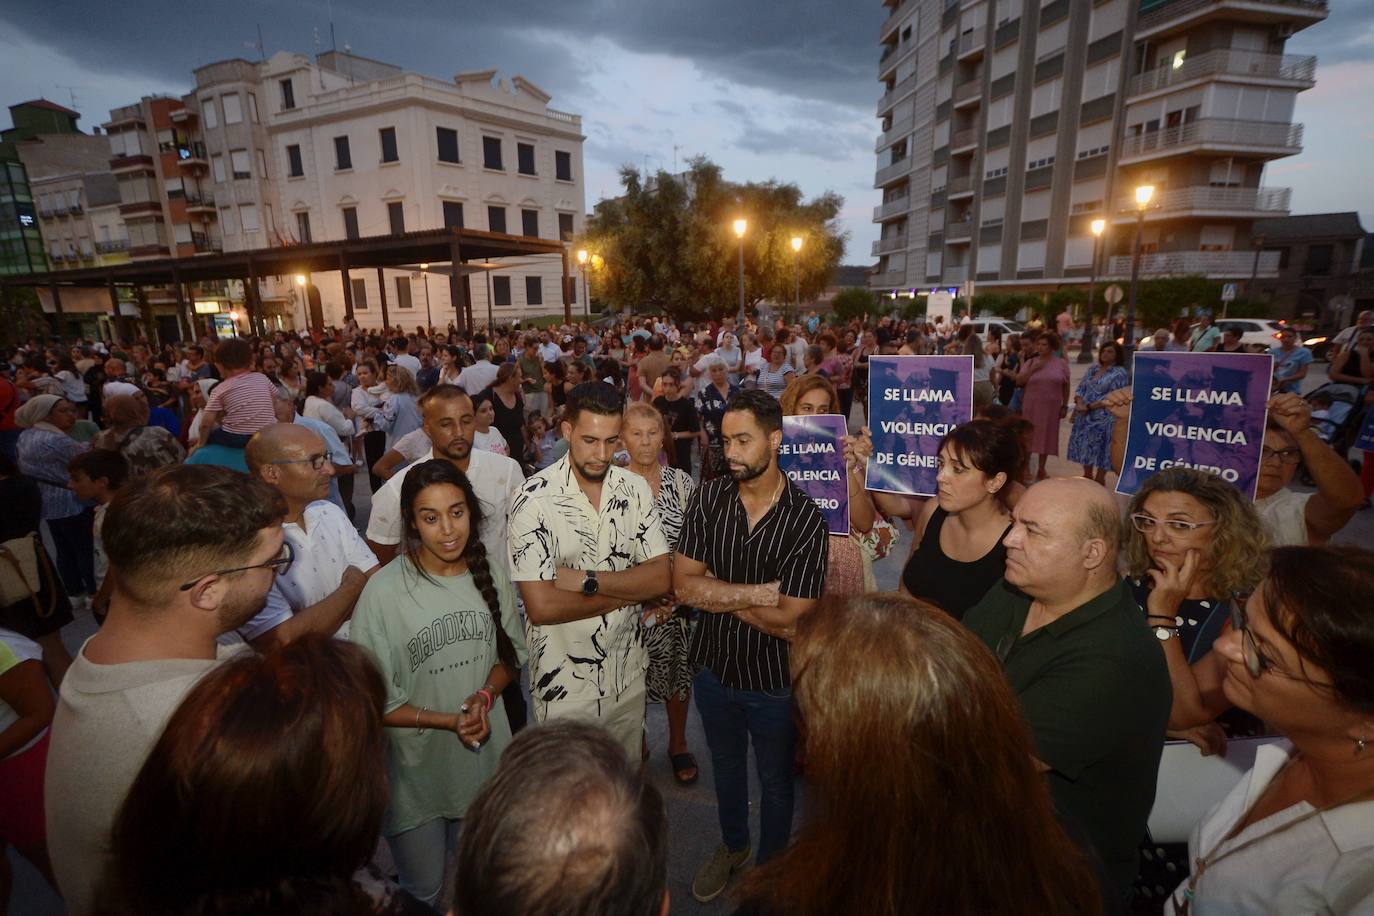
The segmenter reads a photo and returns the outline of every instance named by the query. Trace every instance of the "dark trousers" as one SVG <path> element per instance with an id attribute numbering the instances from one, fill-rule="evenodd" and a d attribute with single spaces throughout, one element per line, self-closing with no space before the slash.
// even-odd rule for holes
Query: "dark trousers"
<path id="1" fill-rule="evenodd" d="M 760 829 L 756 860 L 760 865 L 786 848 L 790 837 L 794 802 L 794 759 L 796 732 L 792 717 L 791 691 L 751 691 L 725 687 L 713 672 L 705 668 L 694 678 L 693 695 L 703 726 L 712 761 L 720 827 L 725 845 L 733 852 L 750 846 L 747 760 L 749 744 L 752 739 L 761 789 Z"/>
<path id="2" fill-rule="evenodd" d="M 386 451 L 386 433 L 382 431 L 372 431 L 363 434 L 364 459 L 367 467 L 371 492 L 375 493 L 386 481 L 373 473 L 372 468 L 383 456 Z"/>
<path id="3" fill-rule="evenodd" d="M 340 495 L 350 521 L 354 520 L 356 515 L 353 498 L 355 472 L 345 474 L 336 474 L 334 479 L 338 486 Z"/>
<path id="4" fill-rule="evenodd" d="M 502 691 L 501 698 L 505 709 L 512 736 L 524 728 L 528 720 L 527 707 L 522 690 L 520 679 L 516 678 Z"/>
<path id="5" fill-rule="evenodd" d="M 47 522 L 56 553 L 55 561 L 60 577 L 67 592 L 71 596 L 94 595 L 99 587 L 95 580 L 93 542 L 93 527 L 94 509 L 88 508 L 77 514 L 64 518 L 48 519 Z"/>

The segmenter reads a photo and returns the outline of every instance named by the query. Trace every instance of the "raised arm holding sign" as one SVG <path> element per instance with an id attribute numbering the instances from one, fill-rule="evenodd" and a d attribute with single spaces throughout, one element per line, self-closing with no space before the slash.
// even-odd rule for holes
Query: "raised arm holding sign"
<path id="1" fill-rule="evenodd" d="M 935 494 L 939 444 L 945 433 L 973 418 L 973 356 L 874 356 L 870 358 L 869 409 L 873 453 L 867 464 L 866 487 L 873 491 L 926 496 Z"/>

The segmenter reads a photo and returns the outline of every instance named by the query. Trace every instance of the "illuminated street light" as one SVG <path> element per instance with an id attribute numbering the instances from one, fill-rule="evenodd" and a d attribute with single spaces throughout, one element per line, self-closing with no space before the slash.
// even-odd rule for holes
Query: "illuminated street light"
<path id="1" fill-rule="evenodd" d="M 1124 341 L 1128 362 L 1134 349 L 1134 324 L 1145 212 L 1154 194 L 1154 185 L 1140 185 L 1135 190 L 1135 199 L 1138 207 L 1137 214 L 1136 232 L 1133 245 L 1130 287 L 1125 327 Z"/>
<path id="2" fill-rule="evenodd" d="M 744 254 L 744 238 L 747 228 L 747 221 L 741 217 L 733 222 L 733 229 L 739 240 L 738 257 L 738 310 L 737 327 L 741 333 L 744 327 L 745 319 Z"/>
<path id="3" fill-rule="evenodd" d="M 1095 287 L 1097 277 L 1099 258 L 1099 246 L 1106 227 L 1106 219 L 1098 218 L 1091 221 L 1090 229 L 1093 236 L 1090 284 L 1084 318 L 1084 325 L 1078 362 L 1082 364 L 1091 362 L 1094 348 L 1094 330 L 1093 326 Z"/>

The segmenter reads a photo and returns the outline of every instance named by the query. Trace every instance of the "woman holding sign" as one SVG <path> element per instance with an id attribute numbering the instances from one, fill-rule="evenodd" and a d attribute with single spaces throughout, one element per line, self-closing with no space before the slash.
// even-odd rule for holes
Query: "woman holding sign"
<path id="1" fill-rule="evenodd" d="M 1074 418 L 1067 450 L 1067 459 L 1083 465 L 1083 476 L 1103 484 L 1110 465 L 1110 442 L 1115 419 L 1102 400 L 1112 391 L 1128 386 L 1130 381 L 1125 368 L 1124 347 L 1115 341 L 1109 341 L 1100 348 L 1098 363 L 1084 375 L 1076 390 L 1074 398 Z"/>
<path id="2" fill-rule="evenodd" d="M 1038 460 L 1035 480 L 1047 478 L 1046 462 L 1049 455 L 1059 455 L 1059 423 L 1067 414 L 1070 373 L 1068 363 L 1058 354 L 1063 350 L 1059 335 L 1051 332 L 1042 334 L 1036 340 L 1036 353 L 1016 376 L 1016 383 L 1025 387 L 1020 413 L 1034 426 L 1030 451 Z"/>

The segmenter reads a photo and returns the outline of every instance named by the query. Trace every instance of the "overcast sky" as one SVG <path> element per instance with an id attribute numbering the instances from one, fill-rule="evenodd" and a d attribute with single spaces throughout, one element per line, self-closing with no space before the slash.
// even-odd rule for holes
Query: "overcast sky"
<path id="1" fill-rule="evenodd" d="M 842 215 L 851 234 L 847 263 L 870 263 L 869 244 L 878 235 L 870 214 L 880 195 L 871 187 L 875 168 L 878 30 L 885 14 L 877 0 L 529 0 L 517 3 L 469 0 L 333 0 L 332 11 L 337 46 L 441 78 L 466 70 L 497 68 L 504 78 L 520 73 L 554 96 L 550 106 L 583 115 L 588 205 L 616 193 L 619 165 L 671 169 L 691 155 L 704 154 L 723 166 L 728 179 L 795 181 L 809 197 L 833 189 L 848 201 Z M 69 106 L 72 91 L 86 131 L 108 119 L 108 110 L 154 93 L 185 94 L 195 67 L 232 56 L 255 57 L 258 25 L 267 51 L 309 52 L 330 47 L 328 0 L 214 0 L 197 3 L 144 0 L 125 5 L 81 0 L 7 0 L 0 8 L 0 104 L 44 97 Z M 1319 55 L 1317 87 L 1299 96 L 1296 119 L 1306 124 L 1305 151 L 1268 167 L 1266 184 L 1292 187 L 1294 213 L 1359 209 L 1366 229 L 1374 230 L 1374 183 L 1367 167 L 1374 138 L 1374 0 L 1333 0 L 1330 19 L 1290 40 L 1289 52 Z"/>

